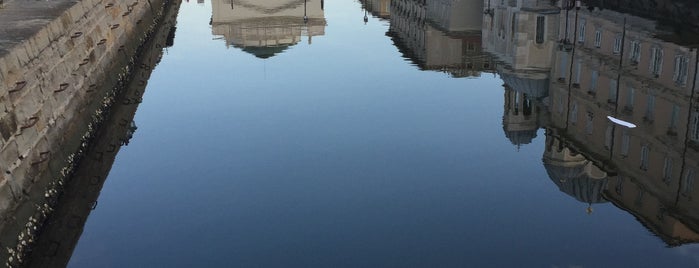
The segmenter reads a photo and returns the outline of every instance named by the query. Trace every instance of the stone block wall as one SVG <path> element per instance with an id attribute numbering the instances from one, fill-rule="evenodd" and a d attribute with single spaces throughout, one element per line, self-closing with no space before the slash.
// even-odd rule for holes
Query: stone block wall
<path id="1" fill-rule="evenodd" d="M 0 58 L 0 250 L 5 257 L 6 249 L 16 247 L 18 235 L 26 229 L 39 204 L 45 203 L 47 187 L 53 179 L 68 171 L 67 167 L 72 165 L 75 152 L 86 146 L 84 136 L 89 131 L 107 101 L 113 100 L 114 89 L 124 82 L 124 76 L 130 73 L 136 52 L 145 41 L 147 31 L 151 30 L 161 14 L 165 0 L 130 0 L 126 1 L 82 0 L 75 1 L 74 5 L 27 40 L 11 48 L 8 53 Z"/>

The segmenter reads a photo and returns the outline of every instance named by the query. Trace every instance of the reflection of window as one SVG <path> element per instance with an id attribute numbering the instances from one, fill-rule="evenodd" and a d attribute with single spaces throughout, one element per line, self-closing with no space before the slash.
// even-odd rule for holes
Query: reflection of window
<path id="1" fill-rule="evenodd" d="M 624 179 L 623 177 L 619 177 L 618 176 L 617 181 L 615 188 L 615 191 L 620 197 L 623 193 L 623 189 Z"/>
<path id="2" fill-rule="evenodd" d="M 661 48 L 657 47 L 653 47 L 651 50 L 651 58 L 650 69 L 651 73 L 657 76 L 661 74 L 662 69 L 663 55 L 663 51 Z"/>
<path id="3" fill-rule="evenodd" d="M 573 124 L 577 123 L 577 120 L 578 106 L 577 102 L 574 102 L 572 105 L 570 119 L 571 124 Z"/>
<path id="4" fill-rule="evenodd" d="M 575 79 L 575 83 L 579 85 L 581 76 L 582 68 L 582 60 L 578 59 L 576 63 L 576 70 Z"/>
<path id="5" fill-rule="evenodd" d="M 613 53 L 617 54 L 620 53 L 622 45 L 622 36 L 618 34 L 615 37 L 613 49 Z"/>
<path id="6" fill-rule="evenodd" d="M 663 182 L 666 182 L 664 183 L 669 184 L 671 180 L 673 168 L 673 163 L 672 158 L 671 158 L 668 156 L 666 156 L 664 161 L 663 174 Z"/>
<path id="7" fill-rule="evenodd" d="M 621 155 L 624 156 L 628 156 L 630 143 L 630 135 L 627 129 L 624 129 L 622 132 L 622 138 Z"/>
<path id="8" fill-rule="evenodd" d="M 675 65 L 673 75 L 673 79 L 677 84 L 682 85 L 686 85 L 687 81 L 688 68 L 689 60 L 686 56 L 681 55 L 677 55 L 675 58 Z"/>
<path id="9" fill-rule="evenodd" d="M 610 123 L 609 123 L 606 129 L 605 134 L 605 147 L 606 149 L 610 149 L 612 144 L 613 134 L 613 125 Z"/>
<path id="10" fill-rule="evenodd" d="M 690 130 L 690 139 L 695 142 L 699 142 L 699 115 L 696 111 L 692 113 L 692 114 Z"/>
<path id="11" fill-rule="evenodd" d="M 578 42 L 583 43 L 585 38 L 585 27 L 586 21 L 585 19 L 581 19 L 580 22 L 578 36 Z"/>
<path id="12" fill-rule="evenodd" d="M 601 30 L 596 30 L 595 33 L 594 45 L 598 48 L 601 47 L 601 42 L 602 34 Z"/>
<path id="13" fill-rule="evenodd" d="M 645 190 L 639 186 L 637 196 L 635 201 L 635 205 L 639 207 L 642 207 L 643 205 L 643 201 L 642 203 L 645 194 Z"/>
<path id="14" fill-rule="evenodd" d="M 543 16 L 537 16 L 536 27 L 536 42 L 537 44 L 541 44 L 544 42 L 545 24 L 545 17 Z"/>
<path id="15" fill-rule="evenodd" d="M 590 112 L 587 113 L 586 122 L 586 132 L 589 136 L 590 135 L 593 133 L 594 119 L 594 113 Z"/>
<path id="16" fill-rule="evenodd" d="M 646 111 L 644 119 L 647 121 L 651 121 L 652 122 L 654 117 L 655 103 L 655 96 L 651 93 L 649 93 L 647 97 L 647 102 Z"/>
<path id="17" fill-rule="evenodd" d="M 666 208 L 662 205 L 660 205 L 658 211 L 657 219 L 662 222 L 663 222 L 667 213 L 667 212 Z"/>
<path id="18" fill-rule="evenodd" d="M 559 70 L 560 74 L 559 75 L 559 79 L 564 80 L 567 78 L 568 72 L 568 62 L 567 64 L 568 57 L 564 56 L 562 56 L 560 57 L 559 66 Z"/>
<path id="19" fill-rule="evenodd" d="M 608 98 L 608 102 L 611 103 L 616 103 L 617 96 L 617 92 L 618 82 L 616 79 L 611 79 L 610 82 L 609 94 Z"/>
<path id="20" fill-rule="evenodd" d="M 590 85 L 589 92 L 596 92 L 599 74 L 597 70 L 593 70 L 591 74 L 591 81 Z"/>
<path id="21" fill-rule="evenodd" d="M 681 189 L 682 194 L 686 195 L 690 195 L 693 191 L 694 175 L 694 170 L 690 168 L 691 169 L 688 169 L 686 174 L 685 174 Z"/>
<path id="22" fill-rule="evenodd" d="M 563 113 L 563 100 L 562 95 L 558 95 L 557 102 L 557 111 L 559 115 L 562 115 Z"/>
<path id="23" fill-rule="evenodd" d="M 643 170 L 647 170 L 648 168 L 649 157 L 649 153 L 650 149 L 649 149 L 648 145 L 642 145 L 641 152 L 641 159 L 640 168 Z"/>
<path id="24" fill-rule="evenodd" d="M 635 63 L 638 63 L 640 60 L 641 49 L 641 45 L 639 41 L 633 41 L 631 44 L 631 51 L 630 60 Z"/>
<path id="25" fill-rule="evenodd" d="M 680 108 L 678 105 L 674 104 L 673 103 L 673 108 L 671 114 L 669 129 L 672 130 L 676 130 L 679 119 Z"/>
<path id="26" fill-rule="evenodd" d="M 625 109 L 629 111 L 632 111 L 634 106 L 635 91 L 633 87 L 629 86 L 627 87 L 627 96 L 626 100 Z"/>

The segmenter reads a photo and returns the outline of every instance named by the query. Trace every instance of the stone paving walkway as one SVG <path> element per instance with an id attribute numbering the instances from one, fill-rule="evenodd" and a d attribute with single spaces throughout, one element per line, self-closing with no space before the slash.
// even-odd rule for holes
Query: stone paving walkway
<path id="1" fill-rule="evenodd" d="M 41 29 L 57 18 L 68 9 L 81 1 L 75 0 L 47 0 L 43 1 L 27 0 L 4 0 L 0 13 L 0 57 L 4 57 L 12 47 L 21 43 L 38 33 Z"/>

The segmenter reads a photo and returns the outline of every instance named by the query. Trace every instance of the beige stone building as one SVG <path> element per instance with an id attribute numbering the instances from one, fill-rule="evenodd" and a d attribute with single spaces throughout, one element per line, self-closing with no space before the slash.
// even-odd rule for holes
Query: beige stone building
<path id="1" fill-rule="evenodd" d="M 658 32 L 656 22 L 606 9 L 588 8 L 583 6 L 580 10 L 574 8 L 560 13 L 558 33 L 559 46 L 555 54 L 555 65 L 552 69 L 548 100 L 551 120 L 547 128 L 547 138 L 564 144 L 594 163 L 603 170 L 612 174 L 603 193 L 604 198 L 632 214 L 645 226 L 672 246 L 690 242 L 699 242 L 699 185 L 695 183 L 699 162 L 696 145 L 699 140 L 699 120 L 695 93 L 697 44 L 686 44 L 670 41 L 678 39 L 672 33 Z M 630 128 L 611 122 L 609 116 L 634 124 L 636 128 Z"/>
<path id="2" fill-rule="evenodd" d="M 324 0 L 287 1 L 283 0 L 212 0 L 212 30 L 214 35 L 222 36 L 228 46 L 239 48 L 260 58 L 266 58 L 271 57 L 298 43 L 305 37 L 310 45 L 314 36 L 322 36 L 325 32 L 326 21 L 324 17 Z"/>

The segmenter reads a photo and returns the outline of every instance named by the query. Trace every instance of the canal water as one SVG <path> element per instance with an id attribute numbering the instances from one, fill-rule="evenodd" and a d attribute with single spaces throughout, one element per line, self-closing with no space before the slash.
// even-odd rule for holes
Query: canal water
<path id="1" fill-rule="evenodd" d="M 519 6 L 478 1 L 347 0 L 267 1 L 212 0 L 182 2 L 173 45 L 165 49 L 161 62 L 155 67 L 134 120 L 137 129 L 129 143 L 120 150 L 70 260 L 69 267 L 696 267 L 699 262 L 699 204 L 692 196 L 697 155 L 692 97 L 697 50 L 681 38 L 663 38 L 646 28 L 661 29 L 653 19 L 610 9 L 560 10 L 549 2 L 517 1 Z M 607 115 L 636 124 L 636 129 L 614 124 Z"/>

